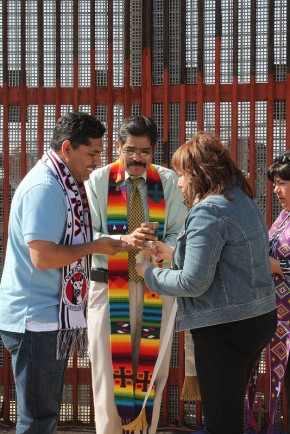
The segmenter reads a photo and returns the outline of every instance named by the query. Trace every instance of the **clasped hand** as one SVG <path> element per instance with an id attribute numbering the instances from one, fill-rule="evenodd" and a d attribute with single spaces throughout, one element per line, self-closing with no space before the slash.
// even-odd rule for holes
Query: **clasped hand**
<path id="1" fill-rule="evenodd" d="M 172 259 L 173 249 L 172 247 L 165 243 L 160 241 L 155 241 L 149 244 L 147 244 L 145 249 L 141 251 L 144 258 L 149 257 L 151 258 L 151 264 L 155 265 L 160 267 L 163 261 L 171 262 Z M 150 265 L 149 261 L 144 260 L 143 262 L 136 261 L 136 270 L 139 276 L 144 277 L 145 272 L 149 265 Z"/>
<path id="2" fill-rule="evenodd" d="M 141 226 L 136 229 L 131 233 L 127 235 L 123 235 L 121 236 L 121 240 L 127 243 L 130 247 L 134 248 L 143 249 L 146 247 L 146 242 L 149 241 L 155 241 L 158 239 L 155 235 L 155 231 L 151 224 L 149 223 L 142 223 Z"/>

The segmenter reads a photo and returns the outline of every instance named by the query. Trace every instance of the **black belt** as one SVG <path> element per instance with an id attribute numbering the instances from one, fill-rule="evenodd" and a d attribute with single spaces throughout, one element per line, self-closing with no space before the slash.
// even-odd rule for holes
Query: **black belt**
<path id="1" fill-rule="evenodd" d="M 90 280 L 98 282 L 102 282 L 107 283 L 108 281 L 108 271 L 107 269 L 99 268 L 92 268 L 90 274 Z"/>

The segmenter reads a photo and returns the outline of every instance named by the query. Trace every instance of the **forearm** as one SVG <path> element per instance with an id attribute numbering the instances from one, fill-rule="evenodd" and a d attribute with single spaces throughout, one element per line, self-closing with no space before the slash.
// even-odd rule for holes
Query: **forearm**
<path id="1" fill-rule="evenodd" d="M 206 280 L 193 280 L 181 270 L 162 269 L 155 267 L 150 266 L 145 270 L 144 279 L 146 284 L 153 290 L 161 294 L 170 296 L 193 297 L 198 297 L 208 290 L 209 284 Z"/>
<path id="2" fill-rule="evenodd" d="M 43 270 L 53 268 L 60 268 L 76 261 L 85 256 L 95 253 L 105 255 L 109 255 L 114 254 L 123 249 L 123 243 L 117 240 L 113 240 L 109 238 L 102 238 L 92 242 L 76 245 L 65 246 L 56 244 L 57 243 L 52 242 L 37 240 L 29 243 L 30 256 L 33 264 L 36 268 Z"/>
<path id="3" fill-rule="evenodd" d="M 283 273 L 282 269 L 280 265 L 280 261 L 271 257 L 270 258 L 270 262 L 272 275 L 273 274 L 283 275 Z"/>
<path id="4" fill-rule="evenodd" d="M 81 245 L 77 245 L 69 246 L 59 245 L 52 242 L 41 241 L 37 241 L 37 245 L 33 242 L 30 243 L 30 255 L 33 265 L 37 268 L 41 270 L 50 269 L 61 268 L 76 261 L 82 257 L 91 254 L 94 250 L 94 242 L 88 243 Z"/>
<path id="5" fill-rule="evenodd" d="M 287 259 L 280 259 L 282 260 L 275 259 L 272 257 L 270 257 L 271 271 L 273 274 L 277 274 L 283 276 L 283 275 L 288 276 L 290 276 L 290 261 Z"/>

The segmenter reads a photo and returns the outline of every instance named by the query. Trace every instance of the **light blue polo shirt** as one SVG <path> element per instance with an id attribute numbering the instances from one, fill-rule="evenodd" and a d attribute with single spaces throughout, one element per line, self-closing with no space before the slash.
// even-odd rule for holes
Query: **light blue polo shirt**
<path id="1" fill-rule="evenodd" d="M 25 332 L 26 321 L 34 321 L 46 323 L 58 322 L 59 291 L 61 279 L 61 269 L 38 270 L 32 264 L 29 253 L 28 242 L 34 240 L 42 240 L 51 241 L 59 244 L 64 234 L 67 210 L 64 192 L 52 173 L 40 160 L 24 178 L 17 188 L 12 201 L 9 221 L 8 240 L 6 254 L 0 288 L 0 330 L 19 332 Z"/>

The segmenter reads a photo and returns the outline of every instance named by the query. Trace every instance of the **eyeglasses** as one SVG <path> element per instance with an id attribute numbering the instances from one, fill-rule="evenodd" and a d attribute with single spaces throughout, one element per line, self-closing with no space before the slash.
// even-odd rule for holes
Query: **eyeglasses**
<path id="1" fill-rule="evenodd" d="M 152 149 L 150 148 L 138 149 L 131 147 L 124 147 L 123 149 L 122 147 L 122 152 L 123 152 L 127 155 L 131 157 L 132 156 L 135 154 L 136 154 L 144 158 L 148 157 L 148 156 L 152 155 Z"/>

